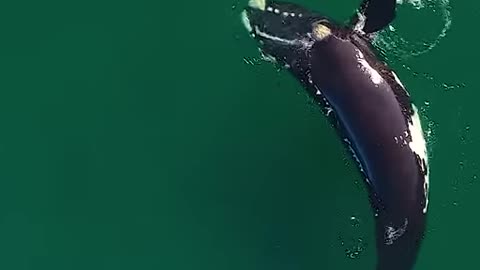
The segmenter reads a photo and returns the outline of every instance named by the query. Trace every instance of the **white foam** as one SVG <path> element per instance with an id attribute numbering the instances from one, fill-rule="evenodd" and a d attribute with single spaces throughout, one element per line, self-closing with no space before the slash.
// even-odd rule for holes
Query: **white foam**
<path id="1" fill-rule="evenodd" d="M 452 17 L 450 11 L 450 4 L 449 0 L 397 0 L 397 3 L 401 5 L 408 5 L 418 10 L 426 8 L 431 9 L 435 11 L 439 11 L 444 22 L 444 26 L 438 35 L 431 42 L 419 41 L 409 41 L 405 39 L 397 32 L 393 26 L 389 26 L 388 30 L 375 37 L 374 42 L 378 45 L 387 49 L 395 50 L 402 59 L 421 55 L 435 48 L 447 34 L 451 27 L 452 21 Z"/>

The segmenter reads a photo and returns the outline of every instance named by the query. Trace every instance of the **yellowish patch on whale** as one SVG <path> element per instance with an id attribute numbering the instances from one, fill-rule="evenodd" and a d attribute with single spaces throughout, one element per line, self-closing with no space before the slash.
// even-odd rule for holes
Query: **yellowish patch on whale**
<path id="1" fill-rule="evenodd" d="M 328 27 L 322 24 L 318 24 L 313 27 L 313 33 L 314 37 L 318 40 L 321 40 L 331 35 L 331 29 Z"/>
<path id="2" fill-rule="evenodd" d="M 264 11 L 266 7 L 266 0 L 250 0 L 248 4 L 250 7 L 258 9 Z"/>

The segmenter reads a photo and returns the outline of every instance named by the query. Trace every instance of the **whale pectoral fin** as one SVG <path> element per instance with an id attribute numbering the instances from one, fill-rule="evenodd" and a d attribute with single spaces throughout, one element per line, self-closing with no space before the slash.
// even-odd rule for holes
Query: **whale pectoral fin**
<path id="1" fill-rule="evenodd" d="M 375 32 L 380 30 L 384 28 L 390 24 L 394 20 L 395 16 L 396 6 L 396 0 L 362 0 L 362 3 L 356 13 L 351 20 L 351 24 L 355 30 L 364 32 L 366 34 Z"/>

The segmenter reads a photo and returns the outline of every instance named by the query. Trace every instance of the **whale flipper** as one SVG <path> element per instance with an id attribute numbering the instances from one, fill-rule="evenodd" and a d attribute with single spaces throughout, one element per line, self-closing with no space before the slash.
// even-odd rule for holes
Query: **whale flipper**
<path id="1" fill-rule="evenodd" d="M 361 31 L 367 34 L 376 32 L 384 28 L 388 25 L 395 19 L 396 9 L 396 0 L 363 0 L 357 12 L 353 17 L 351 21 L 351 24 L 355 30 Z"/>

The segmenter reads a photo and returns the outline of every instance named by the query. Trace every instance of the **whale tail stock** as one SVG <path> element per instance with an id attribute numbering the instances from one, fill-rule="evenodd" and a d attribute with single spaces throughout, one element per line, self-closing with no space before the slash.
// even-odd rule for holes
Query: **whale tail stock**
<path id="1" fill-rule="evenodd" d="M 376 270 L 412 270 L 414 268 L 422 242 L 424 238 L 424 232 L 426 225 L 426 219 L 427 215 L 420 209 L 403 209 L 399 211 L 383 212 L 381 210 L 375 218 L 376 227 L 375 230 L 376 235 L 377 263 Z"/>

